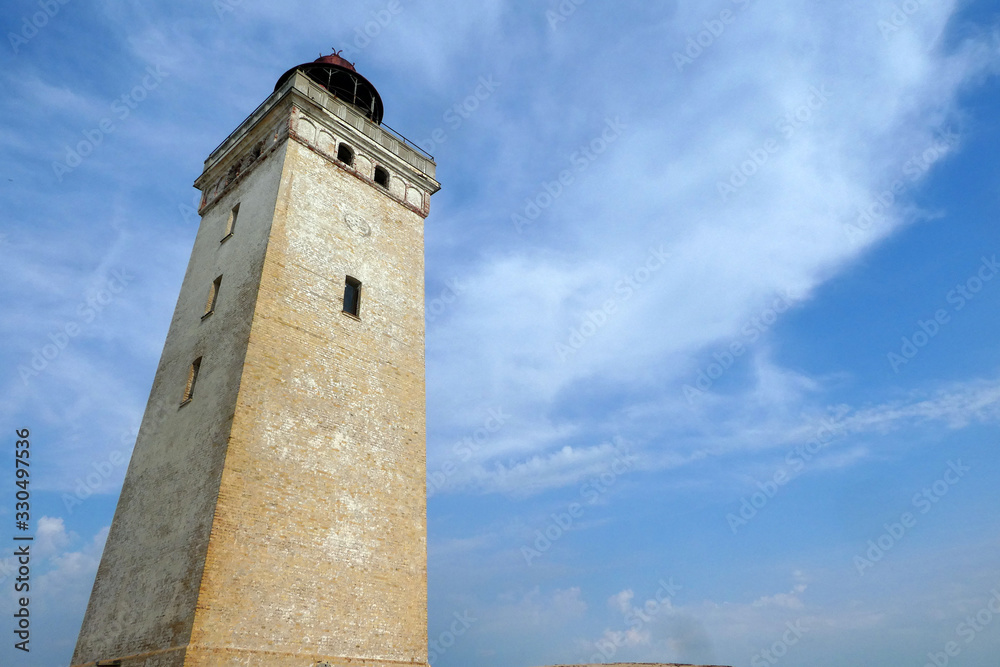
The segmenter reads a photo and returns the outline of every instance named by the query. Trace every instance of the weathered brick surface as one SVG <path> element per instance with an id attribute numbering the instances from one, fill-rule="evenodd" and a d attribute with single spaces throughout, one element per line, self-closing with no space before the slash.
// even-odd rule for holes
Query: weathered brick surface
<path id="1" fill-rule="evenodd" d="M 422 219 L 297 143 L 290 143 L 282 186 L 267 253 L 206 568 L 193 643 L 219 647 L 247 647 L 270 652 L 292 645 L 315 655 L 426 662 L 426 547 L 425 543 Z M 342 313 L 343 285 L 348 274 L 363 281 L 361 321 Z M 367 237 L 356 234 L 343 219 L 348 211 L 361 214 L 373 229 Z"/>
<path id="2" fill-rule="evenodd" d="M 220 245 L 230 206 L 218 206 L 203 218 L 160 361 L 80 635 L 73 665 L 112 657 L 144 654 L 184 645 L 189 639 L 214 510 L 250 329 L 270 223 L 282 170 L 283 146 L 262 159 L 250 178 L 234 186 L 224 203 L 242 200 L 239 235 Z M 196 401 L 180 406 L 190 363 L 199 356 L 205 357 L 196 389 Z M 225 277 L 216 312 L 202 321 L 209 285 L 221 273 Z"/>
<path id="3" fill-rule="evenodd" d="M 72 664 L 122 658 L 124 667 L 256 665 L 307 667 L 317 662 L 368 667 L 426 664 L 426 582 L 423 219 L 437 183 L 412 165 L 425 163 L 296 77 L 214 154 L 198 184 L 205 193 L 202 221 Z M 341 313 L 346 275 L 363 282 L 360 320 Z M 178 408 L 189 365 L 199 355 L 203 360 L 193 402 Z M 338 142 L 349 141 L 359 157 L 353 169 L 332 160 Z M 221 273 L 223 280 L 215 313 L 202 319 L 208 286 Z M 220 244 L 228 213 L 238 201 L 240 207 L 235 236 Z M 377 163 L 392 174 L 388 190 L 370 182 Z"/>

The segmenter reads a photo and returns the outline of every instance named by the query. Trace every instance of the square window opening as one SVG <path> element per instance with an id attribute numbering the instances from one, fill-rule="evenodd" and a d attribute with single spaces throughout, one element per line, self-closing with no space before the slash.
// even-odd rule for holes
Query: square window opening
<path id="1" fill-rule="evenodd" d="M 343 312 L 356 317 L 360 317 L 361 282 L 350 276 L 346 277 L 345 286 Z"/>

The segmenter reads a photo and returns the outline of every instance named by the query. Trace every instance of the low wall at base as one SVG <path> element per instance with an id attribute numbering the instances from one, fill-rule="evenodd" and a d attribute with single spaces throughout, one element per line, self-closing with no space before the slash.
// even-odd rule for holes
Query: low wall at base
<path id="1" fill-rule="evenodd" d="M 717 665 L 705 665 L 701 666 L 676 663 L 608 663 L 604 664 L 592 664 L 586 665 L 582 664 L 568 665 L 558 665 L 550 667 L 725 667 Z"/>

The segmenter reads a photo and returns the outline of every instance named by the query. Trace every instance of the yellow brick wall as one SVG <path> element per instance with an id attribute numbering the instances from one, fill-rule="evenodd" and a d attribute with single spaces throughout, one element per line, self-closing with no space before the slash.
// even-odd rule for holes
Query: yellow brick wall
<path id="1" fill-rule="evenodd" d="M 269 665 L 290 650 L 318 659 L 363 658 L 367 664 L 426 663 L 425 426 L 423 284 L 423 218 L 301 144 L 290 141 L 260 287 L 191 644 L 232 651 L 232 663 L 189 655 L 186 665 L 242 664 L 245 652 L 270 652 Z M 362 281 L 361 321 L 341 313 L 345 278 L 348 274 Z M 369 235 L 361 235 L 346 223 L 349 213 L 368 222 Z"/>

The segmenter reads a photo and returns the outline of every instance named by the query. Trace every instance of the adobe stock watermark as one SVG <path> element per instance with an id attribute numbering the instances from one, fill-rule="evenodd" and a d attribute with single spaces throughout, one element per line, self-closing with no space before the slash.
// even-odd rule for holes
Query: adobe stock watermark
<path id="1" fill-rule="evenodd" d="M 52 162 L 52 170 L 60 183 L 64 176 L 74 170 L 103 143 L 106 137 L 119 129 L 114 118 L 121 122 L 127 120 L 134 110 L 148 97 L 149 93 L 159 87 L 160 83 L 169 76 L 158 65 L 147 67 L 145 76 L 132 88 L 111 103 L 110 108 L 112 116 L 104 117 L 94 128 L 82 131 L 83 138 L 73 146 L 65 146 L 66 153 L 63 160 Z"/>
<path id="2" fill-rule="evenodd" d="M 787 312 L 803 298 L 785 289 L 772 302 L 759 313 L 748 320 L 739 330 L 739 337 L 730 343 L 726 350 L 713 353 L 713 361 L 700 369 L 694 381 L 683 386 L 682 391 L 690 407 L 694 406 L 696 399 L 702 398 L 713 386 L 735 363 L 755 343 L 776 323 L 781 315 Z"/>
<path id="3" fill-rule="evenodd" d="M 442 121 L 446 127 L 439 126 L 432 131 L 427 139 L 416 142 L 417 146 L 429 154 L 433 154 L 437 147 L 447 142 L 450 132 L 457 131 L 493 94 L 502 85 L 491 75 L 478 77 L 477 83 L 464 98 L 449 107 L 442 115 Z"/>
<path id="4" fill-rule="evenodd" d="M 932 317 L 926 320 L 918 319 L 914 331 L 910 336 L 902 336 L 900 350 L 887 352 L 887 360 L 894 373 L 898 374 L 901 367 L 910 363 L 919 353 L 925 347 L 940 333 L 942 327 L 951 322 L 951 314 L 948 309 L 941 308 L 936 310 Z M 1000 265 L 995 254 L 990 257 L 983 256 L 978 270 L 966 280 L 957 284 L 945 296 L 945 301 L 952 306 L 951 312 L 959 312 L 983 290 L 986 284 L 990 282 L 1000 270 Z"/>
<path id="5" fill-rule="evenodd" d="M 135 426 L 122 432 L 119 438 L 119 445 L 123 448 L 114 450 L 101 462 L 91 463 L 91 469 L 84 469 L 84 473 L 77 477 L 74 481 L 73 494 L 63 493 L 61 498 L 65 508 L 70 514 L 74 513 L 76 507 L 82 504 L 99 490 L 102 485 L 112 476 L 119 467 L 128 464 L 132 447 L 139 432 L 139 426 Z M 145 416 L 150 423 L 159 423 L 165 417 L 168 403 L 162 398 L 148 405 Z"/>
<path id="6" fill-rule="evenodd" d="M 428 302 L 425 308 L 425 318 L 427 322 L 433 322 L 447 310 L 449 306 L 455 303 L 461 295 L 465 293 L 468 289 L 456 278 L 452 278 L 446 281 L 445 286 L 434 299 Z"/>
<path id="7" fill-rule="evenodd" d="M 14 558 L 0 558 L 0 584 L 2 584 L 11 576 L 17 572 L 17 568 Z"/>
<path id="8" fill-rule="evenodd" d="M 429 644 L 428 663 L 433 664 L 451 648 L 455 645 L 457 639 L 465 635 L 468 631 L 479 619 L 471 616 L 470 611 L 466 610 L 461 613 L 455 612 L 452 615 L 454 619 L 450 624 L 449 628 L 439 633 L 436 639 L 429 639 Z"/>
<path id="9" fill-rule="evenodd" d="M 583 348 L 608 322 L 613 315 L 618 312 L 620 305 L 628 301 L 662 269 L 671 255 L 661 245 L 657 248 L 650 248 L 644 262 L 616 282 L 614 288 L 614 296 L 604 301 L 599 308 L 586 312 L 580 325 L 571 329 L 568 337 L 565 342 L 558 342 L 555 347 L 556 355 L 564 362 Z"/>
<path id="10" fill-rule="evenodd" d="M 985 630 L 1000 613 L 1000 588 L 994 588 L 990 591 L 991 596 L 983 608 L 976 613 L 968 615 L 955 629 L 956 636 L 964 641 L 965 646 L 972 644 L 978 635 Z M 964 646 L 953 640 L 946 643 L 941 651 L 927 652 L 928 660 L 923 667 L 946 667 L 951 663 L 951 659 L 960 656 Z"/>
<path id="11" fill-rule="evenodd" d="M 959 143 L 959 137 L 950 127 L 939 133 L 936 139 L 923 150 L 913 153 L 903 165 L 901 171 L 901 177 L 892 181 L 887 188 L 875 195 L 868 204 L 859 210 L 857 218 L 843 227 L 848 240 L 857 245 L 865 241 L 867 236 L 884 224 L 886 216 L 899 200 L 900 196 L 929 171 L 934 164 L 948 154 Z"/>
<path id="12" fill-rule="evenodd" d="M 724 34 L 727 28 L 735 22 L 738 14 L 730 9 L 724 9 L 718 15 L 703 21 L 703 29 L 696 33 L 688 36 L 684 49 L 673 53 L 673 58 L 678 71 L 682 72 L 685 67 L 689 66 L 715 44 L 720 37 Z M 741 11 L 745 11 L 751 4 L 753 0 L 732 0 L 733 4 L 737 6 Z"/>
<path id="13" fill-rule="evenodd" d="M 765 667 L 778 664 L 780 660 L 788 654 L 790 648 L 798 644 L 808 629 L 803 624 L 802 620 L 786 623 L 786 629 L 780 638 L 771 644 L 771 646 L 758 652 L 752 656 L 750 661 L 751 667 Z"/>
<path id="14" fill-rule="evenodd" d="M 200 224 L 201 218 L 199 212 L 202 200 L 203 193 L 199 191 L 192 196 L 191 205 L 183 203 L 178 204 L 178 211 L 184 223 L 189 224 L 193 223 Z"/>
<path id="15" fill-rule="evenodd" d="M 453 445 L 451 453 L 439 469 L 427 472 L 427 499 L 433 497 L 459 469 L 459 463 L 467 463 L 481 449 L 494 433 L 498 432 L 511 417 L 505 414 L 502 408 L 492 409 L 488 409 L 488 415 L 482 426 Z"/>
<path id="16" fill-rule="evenodd" d="M 521 553 L 527 565 L 531 566 L 535 560 L 550 550 L 553 545 L 585 515 L 587 509 L 582 502 L 572 502 L 567 507 L 565 512 L 552 513 L 544 529 L 536 529 L 534 541 L 521 547 Z M 613 440 L 617 455 L 604 473 L 585 482 L 579 490 L 579 496 L 588 505 L 593 505 L 616 484 L 619 478 L 633 469 L 636 458 L 630 453 L 627 441 L 617 435 Z"/>
<path id="17" fill-rule="evenodd" d="M 244 4 L 244 0 L 213 0 L 212 6 L 216 13 L 219 20 L 222 21 L 226 18 L 225 14 L 231 14 L 235 13 L 236 9 Z"/>
<path id="18" fill-rule="evenodd" d="M 589 662 L 600 664 L 610 660 L 617 654 L 618 650 L 627 644 L 630 636 L 634 636 L 650 623 L 665 609 L 670 609 L 672 605 L 671 600 L 683 588 L 671 578 L 667 580 L 661 579 L 657 582 L 659 586 L 653 597 L 646 600 L 641 607 L 635 607 L 631 605 L 631 597 L 628 598 L 629 609 L 625 614 L 624 619 L 629 628 L 625 631 L 606 631 L 602 639 L 595 642 L 596 652 L 590 657 Z"/>
<path id="19" fill-rule="evenodd" d="M 733 167 L 729 177 L 726 181 L 717 181 L 717 190 L 723 203 L 725 203 L 759 173 L 762 168 L 792 139 L 799 130 L 809 124 L 815 118 L 815 114 L 825 106 L 832 94 L 824 83 L 818 87 L 812 85 L 802 102 L 775 122 L 775 127 L 780 133 L 780 137 L 770 137 L 756 148 L 748 151 L 745 159 Z"/>
<path id="20" fill-rule="evenodd" d="M 127 465 L 129 459 L 127 453 L 117 450 L 113 450 L 107 459 L 98 463 L 91 463 L 92 471 L 86 471 L 86 475 L 76 477 L 73 494 L 63 493 L 62 498 L 66 510 L 72 515 L 75 508 L 89 498 L 110 478 L 114 471 L 123 465 Z"/>
<path id="21" fill-rule="evenodd" d="M 917 514 L 907 511 L 901 514 L 898 521 L 883 524 L 884 532 L 876 538 L 869 540 L 864 555 L 855 555 L 853 563 L 859 575 L 864 576 L 866 570 L 870 569 L 885 558 L 886 554 L 898 544 L 918 523 Z M 925 515 L 948 494 L 951 488 L 959 483 L 971 469 L 959 460 L 949 461 L 948 466 L 941 478 L 924 488 L 913 496 L 911 503 L 920 515 Z"/>
<path id="22" fill-rule="evenodd" d="M 545 17 L 551 29 L 555 30 L 563 23 L 576 13 L 577 9 L 587 1 L 585 0 L 561 0 L 558 4 L 555 9 L 550 9 L 545 12 Z"/>
<path id="23" fill-rule="evenodd" d="M 40 10 L 22 17 L 20 29 L 17 33 L 9 32 L 8 39 L 15 55 L 19 53 L 20 48 L 38 35 L 40 31 L 47 27 L 52 19 L 59 14 L 63 6 L 71 0 L 38 0 L 37 5 Z"/>
<path id="24" fill-rule="evenodd" d="M 755 482 L 758 491 L 741 498 L 739 510 L 726 514 L 726 522 L 734 536 L 739 529 L 747 525 L 779 492 L 787 484 L 799 476 L 816 456 L 845 432 L 846 426 L 842 420 L 848 411 L 846 407 L 841 407 L 832 416 L 820 419 L 820 426 L 814 435 L 806 443 L 796 446 L 786 454 L 783 464 L 765 482 Z"/>
<path id="25" fill-rule="evenodd" d="M 353 41 L 341 49 L 348 59 L 354 59 L 360 52 L 364 50 L 386 30 L 405 9 L 401 0 L 389 0 L 382 9 L 370 12 L 369 19 L 361 26 L 355 28 Z"/>
<path id="26" fill-rule="evenodd" d="M 67 322 L 48 335 L 47 341 L 39 347 L 32 349 L 32 355 L 28 364 L 19 364 L 17 368 L 20 378 L 26 386 L 31 379 L 37 377 L 64 351 L 72 340 L 81 334 L 86 325 L 93 323 L 115 299 L 117 295 L 121 294 L 134 278 L 125 268 L 113 270 L 105 286 L 89 294 L 76 308 L 76 319 Z"/>
<path id="27" fill-rule="evenodd" d="M 928 0 L 903 0 L 901 3 L 892 5 L 892 10 L 888 17 L 879 20 L 876 24 L 883 39 L 887 41 L 896 33 L 902 30 L 909 22 L 912 16 L 918 13 L 928 2 Z"/>
<path id="28" fill-rule="evenodd" d="M 570 168 L 562 170 L 553 181 L 543 181 L 534 195 L 526 199 L 521 211 L 511 214 L 512 224 L 519 234 L 527 227 L 535 223 L 544 211 L 550 208 L 555 202 L 575 180 L 578 175 L 584 172 L 620 138 L 628 126 L 618 117 L 606 119 L 604 128 L 599 134 L 586 144 L 580 147 L 569 156 Z"/>

